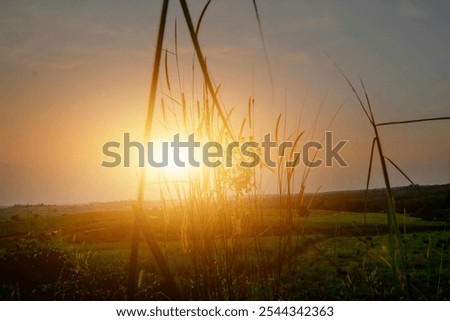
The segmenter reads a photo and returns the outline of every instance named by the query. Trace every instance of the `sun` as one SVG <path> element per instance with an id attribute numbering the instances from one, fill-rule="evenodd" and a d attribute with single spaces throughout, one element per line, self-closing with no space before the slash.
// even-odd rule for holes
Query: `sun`
<path id="1" fill-rule="evenodd" d="M 149 175 L 156 175 L 161 180 L 168 182 L 188 182 L 199 175 L 201 168 L 201 156 L 198 150 L 191 151 L 187 148 L 181 148 L 175 149 L 172 145 L 173 138 L 155 139 L 147 146 L 147 157 L 146 170 Z M 199 164 L 191 164 L 190 159 L 196 160 Z"/>

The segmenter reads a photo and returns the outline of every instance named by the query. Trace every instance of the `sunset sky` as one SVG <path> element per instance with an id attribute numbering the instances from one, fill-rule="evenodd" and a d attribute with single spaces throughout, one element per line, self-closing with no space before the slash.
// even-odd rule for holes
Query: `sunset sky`
<path id="1" fill-rule="evenodd" d="M 227 109 L 234 108 L 237 115 L 246 114 L 248 97 L 254 93 L 256 121 L 261 135 L 273 129 L 278 114 L 286 111 L 294 126 L 304 104 L 301 127 L 308 131 L 322 105 L 314 138 L 320 140 L 336 110 L 344 104 L 331 127 L 336 139 L 350 140 L 341 153 L 349 164 L 348 168 L 331 167 L 314 169 L 308 187 L 313 192 L 319 185 L 323 191 L 364 188 L 373 133 L 350 88 L 329 59 L 328 54 L 359 88 L 359 77 L 365 82 L 378 122 L 404 120 L 428 117 L 450 116 L 450 3 L 446 0 L 421 1 L 415 0 L 257 1 L 274 83 L 273 95 L 267 66 L 252 1 L 213 0 L 204 17 L 199 36 L 214 82 L 221 85 L 221 97 Z M 145 121 L 151 72 L 161 1 L 119 1 L 105 0 L 61 1 L 0 1 L 0 205 L 47 203 L 74 203 L 131 199 L 135 198 L 139 171 L 135 168 L 103 168 L 102 146 L 105 142 L 122 139 L 124 131 L 142 135 Z M 444 184 L 449 183 L 450 121 L 441 121 L 380 128 L 386 153 L 418 184 Z M 178 1 L 170 1 L 164 49 L 174 52 L 174 25 L 177 20 L 182 84 L 189 93 L 194 53 Z M 161 114 L 158 107 L 154 135 L 161 139 L 171 133 L 164 133 Z M 205 1 L 188 1 L 195 21 L 199 16 Z M 372 187 L 381 187 L 383 183 L 377 157 Z M 408 185 L 406 181 L 391 168 L 393 185 Z M 147 188 L 147 198 L 153 198 L 152 190 Z M 174 70 L 175 60 L 170 58 L 170 67 Z M 195 76 L 200 77 L 198 64 Z M 162 80 L 160 89 L 165 90 Z"/>

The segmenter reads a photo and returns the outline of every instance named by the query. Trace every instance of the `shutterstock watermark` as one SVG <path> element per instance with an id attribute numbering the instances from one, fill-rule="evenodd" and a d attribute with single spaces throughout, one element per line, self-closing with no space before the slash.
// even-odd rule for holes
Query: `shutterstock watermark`
<path id="1" fill-rule="evenodd" d="M 175 134 L 172 140 L 158 143 L 150 141 L 145 145 L 139 142 L 131 140 L 129 133 L 124 133 L 122 142 L 110 141 L 105 143 L 102 150 L 104 155 L 110 159 L 102 161 L 102 167 L 134 166 L 143 167 L 148 165 L 155 168 L 161 168 L 174 165 L 180 167 L 197 167 L 204 166 L 213 168 L 222 166 L 231 167 L 237 164 L 245 168 L 257 167 L 263 164 L 268 167 L 275 168 L 282 162 L 285 167 L 292 168 L 302 164 L 307 167 L 316 168 L 321 166 L 330 167 L 336 164 L 341 167 L 348 167 L 347 163 L 341 155 L 341 151 L 349 140 L 338 140 L 335 144 L 333 138 L 333 132 L 326 131 L 324 142 L 312 141 L 307 141 L 303 145 L 294 147 L 294 141 L 273 142 L 271 133 L 267 133 L 260 142 L 252 140 L 242 142 L 234 141 L 224 144 L 215 141 L 201 142 L 196 140 L 194 134 L 187 135 L 187 139 L 181 139 L 179 134 Z M 137 153 L 136 164 L 132 164 L 131 153 Z"/>

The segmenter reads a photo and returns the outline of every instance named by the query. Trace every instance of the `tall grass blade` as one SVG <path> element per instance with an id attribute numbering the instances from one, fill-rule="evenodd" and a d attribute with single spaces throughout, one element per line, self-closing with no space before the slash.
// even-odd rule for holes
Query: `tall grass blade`
<path id="1" fill-rule="evenodd" d="M 183 92 L 181 81 L 180 70 L 179 60 L 178 49 L 178 38 L 177 25 L 177 21 L 175 18 L 174 29 L 174 36 L 175 54 L 176 67 L 177 73 L 177 77 L 179 85 L 179 91 L 182 92 Z"/>
<path id="2" fill-rule="evenodd" d="M 170 79 L 169 75 L 168 64 L 168 52 L 169 51 L 165 50 L 164 64 L 165 68 L 165 72 L 166 84 L 168 88 L 170 94 L 171 90 Z"/>
<path id="3" fill-rule="evenodd" d="M 396 293 L 400 293 L 401 289 L 399 283 L 399 271 L 397 263 L 397 251 L 400 251 L 400 261 L 403 272 L 406 272 L 406 252 L 403 246 L 399 229 L 396 218 L 394 199 L 390 182 L 386 161 L 376 123 L 372 111 L 370 100 L 363 82 L 361 81 L 367 106 L 364 105 L 363 101 L 353 85 L 345 74 L 331 58 L 331 60 L 338 70 L 343 76 L 351 88 L 357 99 L 364 111 L 374 131 L 376 144 L 382 169 L 383 178 L 385 183 L 387 203 L 387 216 L 389 251 L 392 263 L 393 281 Z M 409 288 L 408 279 L 404 278 L 404 294 L 407 299 L 409 296 Z"/>
<path id="4" fill-rule="evenodd" d="M 197 33 L 197 36 L 200 28 L 201 23 L 206 12 L 212 0 L 208 0 L 203 9 L 201 13 L 198 21 L 197 24 L 195 31 L 196 35 Z"/>
<path id="5" fill-rule="evenodd" d="M 278 137 L 279 129 L 280 122 L 282 115 L 281 113 L 280 113 L 277 120 L 275 130 L 275 141 L 278 141 Z"/>
<path id="6" fill-rule="evenodd" d="M 145 168 L 142 168 L 140 175 L 137 200 L 137 204 L 134 209 L 135 223 L 133 231 L 129 269 L 129 273 L 127 295 L 127 299 L 131 300 L 134 299 L 135 294 L 137 271 L 137 257 L 139 241 L 139 227 L 143 229 L 143 234 L 152 253 L 160 272 L 164 278 L 170 292 L 170 296 L 174 299 L 180 299 L 181 296 L 176 286 L 165 259 L 155 239 L 152 231 L 146 221 L 143 211 L 143 205 L 145 186 Z M 144 141 L 148 141 L 151 136 L 154 114 L 156 94 L 160 67 L 163 41 L 169 1 L 164 0 L 161 12 L 154 62 L 150 91 L 146 122 L 145 124 Z"/>
<path id="7" fill-rule="evenodd" d="M 352 83 L 347 76 L 329 55 L 328 56 L 329 58 L 339 72 L 344 78 L 352 90 L 356 97 L 359 103 L 365 114 L 371 123 L 373 124 L 373 121 L 366 108 L 363 102 L 355 88 Z"/>
<path id="8" fill-rule="evenodd" d="M 260 36 L 263 47 L 266 62 L 268 69 L 271 86 L 272 94 L 272 99 L 274 99 L 274 84 L 271 66 L 265 41 L 265 37 L 264 36 L 260 17 L 258 7 L 256 1 L 257 0 L 253 0 L 253 4 L 255 12 Z"/>
<path id="9" fill-rule="evenodd" d="M 420 189 L 408 176 L 404 171 L 400 169 L 400 167 L 395 163 L 387 156 L 384 157 L 402 174 L 414 187 L 420 191 Z"/>
<path id="10" fill-rule="evenodd" d="M 216 106 L 219 116 L 223 122 L 226 129 L 229 135 L 234 139 L 235 136 L 233 131 L 227 118 L 225 113 L 222 108 L 217 97 L 213 84 L 208 71 L 207 65 L 200 46 L 197 35 L 194 29 L 191 16 L 187 5 L 186 0 L 180 0 L 180 2 L 183 12 L 191 37 L 197 56 L 197 58 L 201 67 L 205 83 L 212 97 L 214 105 Z"/>
<path id="11" fill-rule="evenodd" d="M 393 125 L 404 124 L 422 122 L 432 121 L 443 120 L 450 120 L 450 117 L 435 117 L 433 118 L 426 118 L 411 120 L 401 121 L 385 122 L 376 124 L 376 126 L 382 126 Z"/>
<path id="12" fill-rule="evenodd" d="M 374 117 L 371 105 L 370 100 L 368 96 L 366 88 L 364 83 L 362 79 L 360 79 L 360 82 L 364 92 L 365 97 L 367 104 L 368 109 L 370 114 L 372 124 L 375 124 Z"/>
<path id="13" fill-rule="evenodd" d="M 372 167 L 373 163 L 373 159 L 374 149 L 376 143 L 376 139 L 374 138 L 372 142 L 370 156 L 368 172 L 366 183 L 365 193 L 364 200 L 364 224 L 368 223 L 367 222 L 366 218 L 367 214 L 367 209 L 368 193 L 371 175 Z"/>

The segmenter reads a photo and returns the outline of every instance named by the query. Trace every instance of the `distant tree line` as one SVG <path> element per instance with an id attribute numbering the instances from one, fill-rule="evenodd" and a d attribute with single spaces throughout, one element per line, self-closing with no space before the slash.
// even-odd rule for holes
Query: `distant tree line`
<path id="1" fill-rule="evenodd" d="M 450 184 L 440 185 L 425 186 L 411 185 L 403 187 L 397 187 L 393 189 L 395 204 L 397 212 L 401 213 L 405 212 L 410 215 L 421 218 L 425 220 L 450 220 Z M 311 208 L 316 209 L 357 212 L 386 212 L 386 195 L 384 189 L 373 189 L 368 192 L 366 202 L 365 195 L 365 190 L 329 192 L 313 195 L 309 194 L 305 196 L 302 206 L 299 206 L 299 213 L 305 215 L 305 204 L 311 203 Z M 264 208 L 282 208 L 286 206 L 287 201 L 274 196 L 269 196 L 264 199 L 263 204 Z"/>

